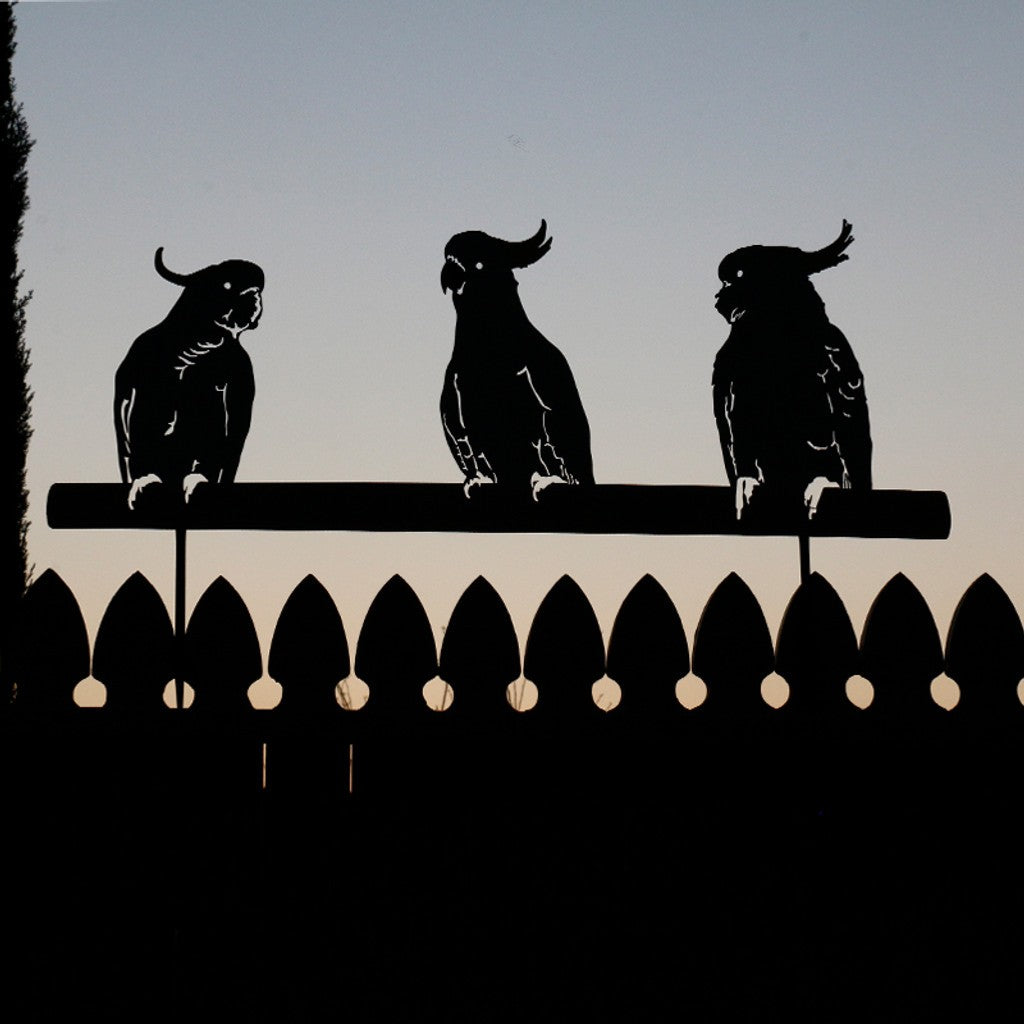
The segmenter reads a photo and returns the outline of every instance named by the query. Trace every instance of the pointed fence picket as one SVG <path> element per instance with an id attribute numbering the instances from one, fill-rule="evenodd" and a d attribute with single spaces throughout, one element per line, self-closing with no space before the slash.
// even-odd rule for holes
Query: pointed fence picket
<path id="1" fill-rule="evenodd" d="M 870 608 L 859 643 L 841 598 L 825 579 L 815 573 L 797 589 L 786 610 L 775 645 L 755 595 L 732 573 L 712 593 L 690 638 L 665 589 L 649 574 L 622 601 L 606 646 L 590 601 L 569 576 L 556 581 L 536 612 L 520 656 L 520 642 L 502 597 L 481 577 L 457 601 L 438 653 L 429 619 L 417 595 L 399 575 L 386 582 L 368 609 L 351 658 L 346 631 L 331 596 L 313 575 L 300 581 L 281 611 L 269 648 L 268 671 L 283 690 L 274 710 L 252 710 L 246 691 L 264 672 L 260 644 L 245 602 L 227 581 L 218 577 L 195 605 L 179 652 L 165 605 L 145 576 L 135 572 L 114 595 L 100 623 L 92 653 L 78 601 L 57 574 L 47 570 L 26 593 L 10 663 L 17 698 L 0 720 L 8 776 L 43 778 L 58 807 L 97 787 L 146 805 L 190 807 L 192 814 L 269 799 L 290 822 L 316 820 L 329 808 L 375 804 L 404 807 L 450 799 L 460 806 L 516 797 L 534 808 L 563 803 L 581 810 L 603 800 L 637 807 L 686 802 L 689 812 L 712 822 L 728 808 L 747 817 L 778 812 L 780 800 L 790 813 L 897 814 L 907 805 L 938 821 L 943 799 L 993 807 L 1018 776 L 1024 713 L 1016 688 L 1024 673 L 1024 627 L 1009 597 L 988 574 L 968 587 L 953 617 L 944 649 L 924 597 L 903 574 L 890 579 Z M 196 696 L 190 709 L 175 712 L 163 703 L 179 657 Z M 72 693 L 90 673 L 108 690 L 103 708 L 78 708 Z M 677 682 L 692 673 L 706 685 L 707 699 L 689 711 L 675 697 Z M 962 695 L 952 712 L 937 707 L 928 688 L 945 671 Z M 341 685 L 353 672 L 370 690 L 360 710 L 343 708 Z M 790 687 L 787 703 L 775 710 L 761 696 L 762 681 L 774 672 Z M 621 700 L 607 713 L 594 705 L 592 686 L 605 676 L 619 686 Z M 423 686 L 439 676 L 454 697 L 443 714 L 426 705 Z M 539 696 L 529 713 L 517 713 L 508 698 L 525 677 Z M 847 699 L 847 681 L 868 679 L 875 697 L 865 710 Z"/>
<path id="2" fill-rule="evenodd" d="M 792 595 L 774 644 L 761 607 L 746 583 L 732 573 L 711 594 L 696 626 L 684 624 L 663 586 L 646 575 L 625 595 L 605 644 L 590 601 L 568 576 L 554 583 L 521 639 L 498 592 L 480 577 L 459 597 L 437 651 L 429 618 L 413 589 L 396 575 L 378 592 L 352 645 L 334 601 L 313 575 L 301 580 L 283 606 L 268 649 L 267 670 L 283 689 L 276 709 L 253 710 L 245 692 L 263 670 L 263 653 L 244 599 L 223 579 L 216 580 L 197 602 L 178 652 L 167 609 L 150 583 L 137 572 L 115 594 L 100 621 L 93 651 L 75 595 L 49 570 L 26 593 L 11 663 L 18 699 L 0 714 L 0 775 L 18 872 L 37 878 L 37 887 L 107 908 L 111 892 L 128 915 L 139 892 L 159 893 L 173 916 L 221 922 L 219 907 L 270 906 L 269 936 L 288 935 L 294 906 L 331 907 L 346 951 L 366 967 L 413 919 L 423 924 L 414 948 L 457 948 L 461 957 L 490 954 L 495 934 L 513 951 L 541 947 L 557 958 L 564 942 L 611 942 L 643 922 L 644 957 L 663 956 L 670 976 L 681 922 L 697 922 L 687 956 L 709 956 L 732 941 L 732 921 L 793 920 L 791 935 L 815 935 L 823 920 L 885 951 L 875 920 L 906 905 L 925 941 L 952 863 L 977 880 L 1016 878 L 1017 807 L 1024 760 L 1024 710 L 1016 691 L 1024 670 L 1024 627 L 1009 597 L 988 574 L 963 594 L 943 646 L 927 603 L 909 580 L 897 575 L 878 593 L 858 639 L 839 594 L 814 574 Z M 180 658 L 196 699 L 182 711 L 163 703 Z M 90 673 L 108 689 L 105 707 L 77 708 L 73 690 Z M 928 688 L 942 671 L 957 683 L 962 697 L 950 712 L 933 703 Z M 675 698 L 678 680 L 694 675 L 706 684 L 707 700 L 690 711 Z M 370 690 L 360 710 L 343 708 L 338 687 L 354 673 Z M 603 712 L 592 700 L 593 684 L 607 675 L 622 691 L 617 707 Z M 762 681 L 774 672 L 790 687 L 786 704 L 772 709 L 761 696 Z M 455 695 L 444 713 L 428 707 L 422 689 L 438 676 Z M 507 696 L 525 676 L 538 690 L 534 709 L 518 713 Z M 849 678 L 861 676 L 874 688 L 872 704 L 860 709 L 845 695 Z"/>
<path id="3" fill-rule="evenodd" d="M 135 572 L 115 594 L 101 620 L 91 658 L 85 625 L 75 597 L 56 573 L 47 570 L 26 592 L 11 662 L 17 700 L 4 717 L 8 733 L 28 718 L 74 724 L 87 751 L 89 730 L 161 730 L 203 749 L 204 772 L 225 775 L 220 748 L 232 745 L 247 767 L 235 782 L 248 790 L 400 792 L 468 785 L 461 773 L 497 772 L 501 757 L 519 766 L 511 774 L 540 788 L 543 775 L 582 758 L 596 777 L 626 777 L 639 766 L 662 786 L 702 758 L 725 778 L 755 750 L 776 766 L 795 765 L 793 750 L 826 767 L 848 743 L 857 763 L 908 763 L 912 749 L 959 742 L 947 763 L 962 759 L 965 745 L 987 737 L 990 752 L 1009 748 L 1024 719 L 1016 687 L 1024 673 L 1024 627 L 1009 597 L 988 574 L 969 586 L 953 617 L 944 649 L 923 595 L 901 573 L 888 582 L 871 606 L 859 644 L 841 598 L 817 573 L 799 587 L 787 607 L 775 645 L 756 597 L 736 574 L 728 575 L 709 598 L 690 641 L 671 599 L 654 577 L 646 576 L 625 596 L 606 647 L 590 601 L 570 577 L 560 578 L 541 602 L 526 637 L 523 658 L 508 609 L 488 581 L 478 577 L 457 601 L 438 653 L 429 619 L 413 589 L 397 575 L 374 598 L 358 635 L 353 666 L 344 625 L 329 592 L 311 575 L 300 582 L 283 607 L 269 648 L 268 671 L 283 689 L 279 707 L 253 712 L 246 691 L 264 672 L 259 641 L 245 602 L 223 577 L 213 582 L 194 607 L 182 650 L 177 652 L 167 608 L 145 576 Z M 179 656 L 196 701 L 186 713 L 168 710 L 162 698 Z M 108 690 L 103 709 L 76 708 L 73 690 L 91 672 Z M 691 670 L 707 686 L 707 699 L 692 711 L 680 707 L 674 688 Z M 962 697 L 951 713 L 936 706 L 928 689 L 943 670 L 957 683 Z M 369 689 L 369 699 L 358 712 L 342 708 L 338 692 L 353 670 Z M 773 671 L 789 684 L 789 698 L 780 710 L 766 706 L 759 688 Z M 618 685 L 622 699 L 610 713 L 595 707 L 591 687 L 605 675 Z M 455 696 L 443 714 L 427 708 L 422 688 L 438 676 Z M 517 715 L 507 696 L 524 677 L 538 689 L 536 707 Z M 875 695 L 868 709 L 857 708 L 846 697 L 847 680 L 859 676 L 868 679 Z M 330 785 L 316 781 L 318 771 L 331 775 Z M 597 770 L 602 757 L 614 770 Z"/>
<path id="4" fill-rule="evenodd" d="M 431 624 L 418 596 L 400 575 L 391 578 L 373 599 L 358 636 L 353 667 L 344 624 L 330 595 L 312 574 L 298 583 L 280 613 L 268 653 L 268 672 L 283 687 L 277 717 L 341 712 L 337 689 L 352 673 L 369 686 L 370 698 L 355 717 L 438 719 L 425 706 L 422 689 L 438 676 L 455 694 L 450 711 L 458 720 L 506 714 L 509 686 L 524 676 L 539 689 L 534 716 L 559 718 L 592 713 L 591 686 L 606 675 L 620 686 L 621 699 L 612 716 L 676 713 L 675 685 L 691 671 L 708 686 L 700 717 L 762 713 L 761 682 L 774 671 L 790 685 L 787 713 L 819 716 L 864 714 L 848 702 L 843 688 L 852 676 L 866 677 L 875 693 L 867 715 L 918 724 L 939 713 L 929 695 L 930 683 L 945 671 L 962 692 L 952 717 L 1003 719 L 1022 708 L 1015 689 L 1024 674 L 1024 628 L 1011 600 L 993 578 L 983 574 L 966 590 L 954 614 L 944 648 L 924 596 L 900 573 L 881 589 L 867 616 L 859 643 L 840 596 L 822 576 L 813 573 L 792 595 L 774 644 L 758 599 L 734 572 L 711 593 L 690 641 L 669 595 L 651 575 L 643 577 L 623 599 L 606 646 L 590 601 L 570 576 L 557 581 L 539 606 L 524 642 L 524 655 L 504 601 L 482 576 L 457 601 L 438 653 Z M 47 569 L 26 592 L 8 668 L 18 690 L 13 709 L 74 712 L 73 688 L 90 673 L 107 688 L 105 714 L 164 712 L 163 692 L 175 669 L 174 636 L 165 604 L 144 575 L 135 572 L 113 596 L 100 622 L 93 652 L 77 600 L 57 573 Z M 260 643 L 244 600 L 226 580 L 218 577 L 199 599 L 189 620 L 183 652 L 184 675 L 197 694 L 191 716 L 250 712 L 246 691 L 264 673 Z"/>

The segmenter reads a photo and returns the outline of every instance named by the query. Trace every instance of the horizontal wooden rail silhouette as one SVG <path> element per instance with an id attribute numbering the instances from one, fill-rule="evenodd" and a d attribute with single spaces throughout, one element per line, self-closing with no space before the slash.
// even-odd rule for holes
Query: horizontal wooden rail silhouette
<path id="1" fill-rule="evenodd" d="M 550 487 L 534 502 L 528 496 L 514 497 L 497 488 L 481 488 L 467 501 L 461 485 L 432 483 L 307 483 L 246 483 L 197 491 L 187 508 L 176 493 L 147 498 L 146 508 L 128 509 L 126 486 L 114 484 L 54 484 L 48 495 L 47 522 L 53 528 L 90 529 L 128 529 L 249 530 L 696 535 L 750 535 L 943 539 L 949 535 L 952 520 L 946 494 L 936 491 L 876 490 L 865 492 L 826 489 L 814 519 L 770 508 L 754 509 L 738 521 L 731 487 L 694 485 L 598 485 L 591 487 Z"/>

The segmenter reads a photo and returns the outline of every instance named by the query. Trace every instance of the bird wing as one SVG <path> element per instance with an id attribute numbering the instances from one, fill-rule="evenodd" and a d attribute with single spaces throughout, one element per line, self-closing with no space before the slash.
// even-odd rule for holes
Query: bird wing
<path id="1" fill-rule="evenodd" d="M 136 342 L 115 375 L 114 418 L 119 468 L 123 482 L 127 483 L 152 473 L 162 477 L 165 473 L 166 451 L 169 445 L 168 439 L 176 430 L 177 416 L 173 395 L 152 373 L 145 347 Z"/>
<path id="2" fill-rule="evenodd" d="M 757 446 L 754 442 L 759 435 L 756 422 L 752 422 L 742 402 L 737 406 L 736 358 L 733 347 L 728 340 L 716 356 L 712 376 L 712 390 L 714 413 L 724 461 L 730 485 L 734 484 L 739 476 L 757 477 L 759 473 L 757 462 Z"/>
<path id="3" fill-rule="evenodd" d="M 473 449 L 463 415 L 458 372 L 452 361 L 447 368 L 440 403 L 441 419 L 449 449 L 464 475 L 468 478 L 476 475 L 476 468 Z"/>
<path id="4" fill-rule="evenodd" d="M 224 408 L 224 440 L 218 475 L 209 478 L 224 483 L 234 482 L 242 450 L 251 425 L 251 416 L 255 393 L 254 377 L 250 356 L 238 345 L 231 371 L 224 383 L 215 387 L 222 400 Z"/>
<path id="5" fill-rule="evenodd" d="M 121 380 L 119 374 L 115 376 L 114 410 L 114 422 L 117 447 L 118 465 L 122 483 L 131 483 L 132 428 L 135 408 L 136 389 Z"/>
<path id="6" fill-rule="evenodd" d="M 850 487 L 871 488 L 871 458 L 872 446 L 863 376 L 856 358 L 846 338 L 838 328 L 830 325 L 823 342 L 823 367 L 821 374 L 831 411 L 835 441 Z"/>
<path id="7" fill-rule="evenodd" d="M 525 363 L 518 373 L 533 394 L 540 411 L 540 435 L 537 439 L 537 451 L 543 475 L 559 477 L 569 483 L 592 484 L 594 480 L 589 425 L 571 369 L 563 354 L 537 332 Z"/>

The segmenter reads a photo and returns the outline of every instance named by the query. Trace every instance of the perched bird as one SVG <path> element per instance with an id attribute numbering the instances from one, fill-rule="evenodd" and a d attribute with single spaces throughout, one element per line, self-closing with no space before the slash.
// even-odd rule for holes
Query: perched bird
<path id="1" fill-rule="evenodd" d="M 593 484 L 589 426 L 572 373 L 564 355 L 531 324 L 520 301 L 514 269 L 532 266 L 548 252 L 552 243 L 543 220 L 536 236 L 520 242 L 504 241 L 477 230 L 455 234 L 447 244 L 441 278 L 442 292 L 451 291 L 456 314 L 454 349 L 445 377 L 439 408 L 449 449 L 466 478 L 464 488 L 467 498 L 478 485 L 491 483 L 529 489 L 535 501 L 542 490 L 552 483 Z"/>
<path id="2" fill-rule="evenodd" d="M 872 446 L 863 378 L 856 359 L 843 333 L 831 323 L 809 276 L 849 259 L 844 251 L 853 240 L 850 224 L 844 220 L 840 235 L 829 246 L 812 253 L 789 247 L 748 246 L 728 254 L 718 268 L 723 288 L 715 295 L 717 311 L 731 324 L 730 335 L 715 359 L 712 382 L 714 408 L 727 475 L 734 488 L 737 518 L 741 517 L 758 491 L 778 506 L 804 507 L 812 517 L 825 487 L 870 489 Z"/>
<path id="3" fill-rule="evenodd" d="M 116 372 L 114 414 L 119 466 L 123 482 L 130 485 L 128 503 L 133 509 L 143 491 L 156 483 L 181 488 L 187 503 L 199 484 L 233 482 L 250 424 L 255 388 L 251 359 L 238 340 L 244 331 L 256 328 L 262 313 L 263 270 L 253 263 L 233 259 L 186 275 L 169 271 L 164 264 L 162 247 L 155 252 L 155 268 L 161 277 L 185 289 L 164 320 L 137 338 Z"/>

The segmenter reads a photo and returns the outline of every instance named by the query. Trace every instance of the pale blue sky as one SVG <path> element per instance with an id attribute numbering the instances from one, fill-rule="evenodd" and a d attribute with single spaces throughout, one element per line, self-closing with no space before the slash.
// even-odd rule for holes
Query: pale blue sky
<path id="1" fill-rule="evenodd" d="M 256 365 L 257 405 L 239 480 L 458 480 L 439 426 L 437 403 L 455 316 L 437 283 L 446 239 L 467 227 L 524 238 L 546 217 L 554 244 L 549 256 L 518 275 L 528 315 L 571 361 L 590 420 L 599 482 L 725 483 L 710 402 L 710 365 L 728 330 L 713 308 L 718 260 L 735 247 L 756 242 L 817 248 L 834 238 L 844 217 L 855 227 L 849 262 L 815 279 L 833 321 L 847 334 L 865 373 L 875 444 L 875 486 L 946 489 L 954 512 L 949 542 L 817 541 L 811 558 L 843 596 L 858 631 L 876 591 L 898 570 L 919 585 L 944 631 L 959 595 L 981 571 L 991 571 L 1018 604 L 1024 597 L 1024 476 L 1016 458 L 1024 424 L 1019 302 L 1024 224 L 1020 163 L 1024 147 L 1024 8 L 1018 3 L 167 3 L 20 4 L 15 79 L 36 146 L 29 165 L 31 203 L 22 250 L 36 397 L 30 471 L 33 562 L 58 569 L 79 597 L 93 635 L 107 599 L 139 567 L 170 597 L 171 540 L 159 535 L 56 532 L 45 527 L 44 497 L 51 482 L 117 479 L 111 410 L 113 372 L 134 337 L 163 317 L 178 293 L 152 271 L 152 251 L 163 244 L 168 265 L 185 271 L 235 256 L 261 263 L 267 274 L 264 322 L 244 339 Z M 274 618 L 293 586 L 311 570 L 329 587 L 353 642 L 366 607 L 393 571 L 410 580 L 439 634 L 465 585 L 483 573 L 508 602 L 522 639 L 540 599 L 563 572 L 573 573 L 593 602 L 606 636 L 621 600 L 643 572 L 653 572 L 676 600 L 691 640 L 703 602 L 728 570 L 738 570 L 760 598 L 774 631 L 797 580 L 795 540 L 220 534 L 191 543 L 191 600 L 220 572 L 238 588 L 256 616 L 266 651 Z"/>

